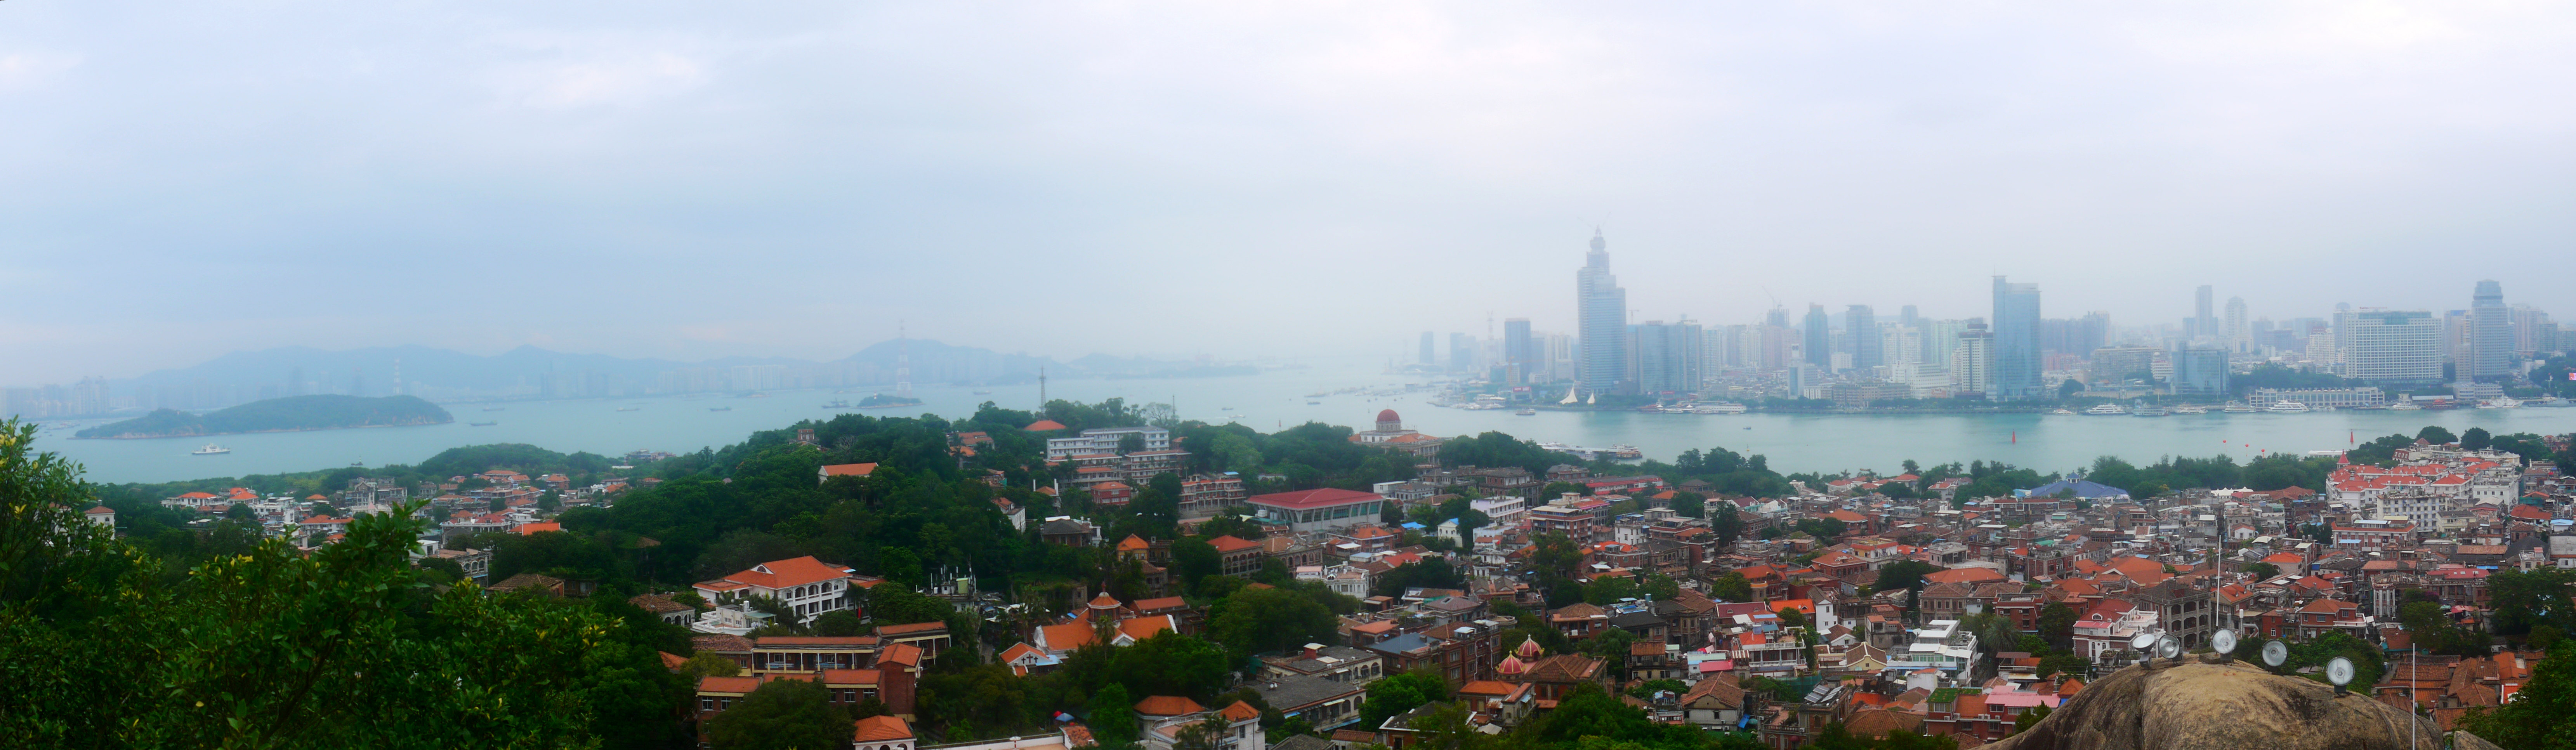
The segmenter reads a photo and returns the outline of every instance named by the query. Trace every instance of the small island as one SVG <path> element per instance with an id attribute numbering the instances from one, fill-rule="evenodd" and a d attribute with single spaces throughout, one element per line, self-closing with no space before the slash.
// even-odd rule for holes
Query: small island
<path id="1" fill-rule="evenodd" d="M 455 421 L 447 410 L 414 396 L 363 397 L 342 395 L 308 395 L 261 400 L 199 415 L 163 408 L 138 418 L 87 429 L 74 433 L 77 439 L 136 439 L 207 436 L 246 433 L 443 424 Z"/>
<path id="2" fill-rule="evenodd" d="M 892 408 L 912 406 L 917 406 L 923 404 L 922 400 L 905 396 L 892 396 L 880 393 L 869 396 L 857 403 L 856 408 L 867 409 Z"/>

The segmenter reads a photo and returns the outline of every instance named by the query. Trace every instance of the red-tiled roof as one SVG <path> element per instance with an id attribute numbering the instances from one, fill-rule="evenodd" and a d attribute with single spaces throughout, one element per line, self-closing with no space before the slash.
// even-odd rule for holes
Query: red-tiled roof
<path id="1" fill-rule="evenodd" d="M 1208 541 L 1221 553 L 1229 553 L 1263 547 L 1260 543 L 1242 539 L 1229 535 L 1222 535 Z"/>
<path id="2" fill-rule="evenodd" d="M 1051 431 L 1067 429 L 1065 425 L 1050 419 L 1041 419 L 1025 427 L 1025 431 Z"/>
<path id="3" fill-rule="evenodd" d="M 821 466 L 821 472 L 823 476 L 853 476 L 864 477 L 869 476 L 878 465 L 877 463 L 854 463 L 850 464 L 838 464 Z"/>
<path id="4" fill-rule="evenodd" d="M 881 742 L 911 739 L 914 735 L 907 723 L 899 717 L 888 715 L 880 715 L 857 720 L 855 724 L 854 742 L 860 743 Z"/>
<path id="5" fill-rule="evenodd" d="M 1187 697 L 1157 695 L 1148 697 L 1136 703 L 1133 709 L 1141 716 L 1176 716 L 1204 711 L 1203 707 Z"/>
<path id="6" fill-rule="evenodd" d="M 1307 509 L 1381 500 L 1381 496 L 1371 493 L 1331 488 L 1318 489 L 1259 495 L 1248 498 L 1252 504 L 1297 509 Z"/>
<path id="7" fill-rule="evenodd" d="M 775 589 L 797 586 L 846 577 L 850 574 L 845 569 L 825 564 L 811 556 L 769 562 L 727 576 L 723 579 Z"/>

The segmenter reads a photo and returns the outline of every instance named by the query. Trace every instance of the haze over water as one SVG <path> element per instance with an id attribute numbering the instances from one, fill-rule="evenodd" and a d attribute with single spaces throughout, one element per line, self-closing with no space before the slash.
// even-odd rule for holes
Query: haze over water
<path id="1" fill-rule="evenodd" d="M 2362 440 L 2439 424 L 2455 431 L 2477 426 L 2496 432 L 2576 433 L 2576 407 L 2394 412 L 2370 411 L 2161 417 L 2014 415 L 1684 415 L 1625 412 L 1550 412 L 1518 417 L 1510 410 L 1463 410 L 1430 406 L 1428 390 L 1400 396 L 1308 395 L 1355 387 L 1382 389 L 1423 382 L 1423 377 L 1383 374 L 1380 362 L 1321 360 L 1308 369 L 1273 371 L 1251 376 L 1189 379 L 1053 380 L 1047 397 L 1088 402 L 1119 396 L 1133 403 L 1173 401 L 1184 419 L 1241 422 L 1265 433 L 1309 421 L 1366 428 L 1380 409 L 1395 408 L 1410 428 L 1445 437 L 1497 430 L 1528 440 L 1598 447 L 1626 443 L 1667 462 L 1684 449 L 1718 447 L 1767 457 L 1780 472 L 1866 470 L 1894 473 L 1906 458 L 1926 464 L 1991 459 L 2050 472 L 2078 468 L 2107 453 L 2145 464 L 2165 455 L 2255 457 L 2262 450 L 2293 453 L 2344 447 L 2354 433 Z M 447 404 L 456 424 L 143 440 L 70 440 L 71 429 L 46 431 L 40 446 L 84 463 L 93 482 L 151 482 L 329 469 L 363 461 L 368 466 L 418 462 L 450 447 L 491 443 L 526 443 L 563 452 L 586 451 L 614 456 L 635 450 L 683 452 L 741 442 L 753 432 L 846 412 L 881 416 L 968 416 L 983 400 L 1022 410 L 1036 406 L 1039 388 L 1027 386 L 918 386 L 921 407 L 879 410 L 823 409 L 832 400 L 855 401 L 873 391 L 781 390 L 760 398 L 715 395 Z M 189 452 L 210 441 L 233 449 L 227 456 L 193 456 Z"/>

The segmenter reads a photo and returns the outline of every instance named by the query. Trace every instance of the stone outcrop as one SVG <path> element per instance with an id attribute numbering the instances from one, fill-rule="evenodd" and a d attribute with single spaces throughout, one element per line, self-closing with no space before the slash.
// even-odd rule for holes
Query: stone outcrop
<path id="1" fill-rule="evenodd" d="M 2205 659 L 2152 670 L 2132 665 L 2092 683 L 2050 715 L 2020 734 L 1983 747 L 1995 750 L 2315 750 L 2418 750 L 2443 747 L 2441 735 L 2428 719 L 2411 722 L 2407 714 L 2356 691 L 2337 695 L 2331 686 L 2305 679 L 2273 675 L 2247 663 L 2216 664 Z"/>

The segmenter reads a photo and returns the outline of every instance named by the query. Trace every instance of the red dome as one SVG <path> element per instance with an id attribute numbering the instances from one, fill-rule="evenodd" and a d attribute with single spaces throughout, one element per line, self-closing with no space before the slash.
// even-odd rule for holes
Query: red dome
<path id="1" fill-rule="evenodd" d="M 1393 409 L 1384 409 L 1377 416 L 1376 421 L 1381 422 L 1401 422 L 1399 415 Z"/>

